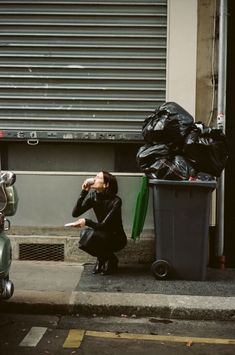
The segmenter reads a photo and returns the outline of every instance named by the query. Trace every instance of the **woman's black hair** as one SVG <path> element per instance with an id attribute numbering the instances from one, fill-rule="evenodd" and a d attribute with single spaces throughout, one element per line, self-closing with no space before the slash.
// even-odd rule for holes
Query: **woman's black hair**
<path id="1" fill-rule="evenodd" d="M 102 171 L 104 180 L 104 183 L 108 185 L 106 192 L 113 195 L 116 195 L 118 191 L 118 186 L 116 177 L 110 173 L 106 171 Z"/>

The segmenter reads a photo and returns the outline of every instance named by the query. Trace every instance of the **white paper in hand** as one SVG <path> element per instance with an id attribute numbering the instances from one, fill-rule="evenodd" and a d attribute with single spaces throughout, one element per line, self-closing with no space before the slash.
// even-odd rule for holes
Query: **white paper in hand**
<path id="1" fill-rule="evenodd" d="M 75 226 L 75 222 L 70 222 L 72 223 L 66 223 L 64 226 L 66 227 Z"/>

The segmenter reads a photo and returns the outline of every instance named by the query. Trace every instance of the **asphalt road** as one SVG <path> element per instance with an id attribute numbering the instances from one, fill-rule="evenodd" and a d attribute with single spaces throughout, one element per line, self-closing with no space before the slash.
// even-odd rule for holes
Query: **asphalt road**
<path id="1" fill-rule="evenodd" d="M 95 315 L 91 317 L 51 315 L 5 314 L 0 314 L 0 355 L 54 354 L 58 355 L 73 354 L 92 355 L 96 354 L 119 355 L 129 354 L 142 355 L 183 355 L 187 354 L 194 355 L 235 355 L 235 322 L 181 321 L 164 319 L 127 317 L 123 314 L 119 317 L 99 317 Z"/>

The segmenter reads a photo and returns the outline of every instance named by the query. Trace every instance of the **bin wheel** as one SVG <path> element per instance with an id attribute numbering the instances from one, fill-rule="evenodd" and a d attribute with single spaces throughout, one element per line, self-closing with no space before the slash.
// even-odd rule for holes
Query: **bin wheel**
<path id="1" fill-rule="evenodd" d="M 151 267 L 151 270 L 156 277 L 160 279 L 165 279 L 169 277 L 171 271 L 171 267 L 169 263 L 167 261 L 163 260 L 158 260 L 154 262 Z"/>

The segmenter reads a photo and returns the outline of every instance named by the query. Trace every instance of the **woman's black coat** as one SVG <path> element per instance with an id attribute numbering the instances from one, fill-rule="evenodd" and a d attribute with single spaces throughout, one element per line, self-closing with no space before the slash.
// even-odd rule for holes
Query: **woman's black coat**
<path id="1" fill-rule="evenodd" d="M 94 210 L 98 222 L 85 218 L 85 225 L 93 229 L 98 232 L 103 234 L 105 241 L 105 247 L 109 252 L 121 250 L 125 246 L 127 242 L 127 238 L 123 228 L 121 212 L 122 201 L 119 196 L 115 195 L 111 195 L 108 193 L 99 193 L 94 190 L 90 190 L 89 194 L 86 190 L 82 190 L 76 204 L 73 209 L 72 214 L 73 217 L 78 217 L 90 209 Z"/>

